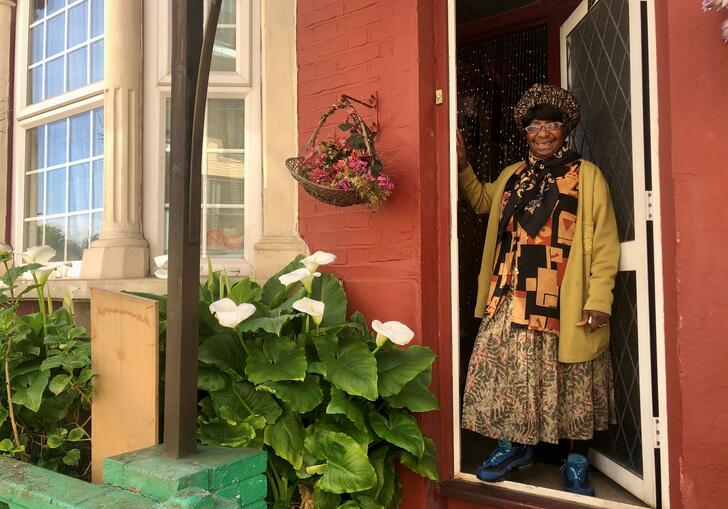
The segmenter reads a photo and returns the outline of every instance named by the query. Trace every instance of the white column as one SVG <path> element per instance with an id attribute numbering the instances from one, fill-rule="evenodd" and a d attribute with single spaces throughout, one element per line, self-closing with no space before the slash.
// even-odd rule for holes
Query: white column
<path id="1" fill-rule="evenodd" d="M 297 183 L 288 173 L 285 167 L 285 159 L 297 155 L 298 147 L 297 133 L 296 28 L 295 20 L 296 0 L 261 1 L 262 73 L 262 145 L 264 176 L 263 201 L 263 236 L 255 245 L 255 279 L 264 280 L 277 272 L 299 253 L 306 253 L 307 247 L 297 232 Z"/>
<path id="2" fill-rule="evenodd" d="M 142 79 L 143 45 L 142 0 L 105 0 L 104 25 L 104 97 L 104 216 L 103 229 L 99 238 L 84 252 L 81 278 L 108 279 L 145 277 L 148 272 L 149 247 L 142 234 L 142 108 L 143 86 Z"/>
<path id="3" fill-rule="evenodd" d="M 0 0 L 0 48 L 4 48 L 0 53 L 0 244 L 4 240 L 7 233 L 5 229 L 6 219 L 8 212 L 7 191 L 8 173 L 9 172 L 7 155 L 12 151 L 8 143 L 10 99 L 10 85 L 12 78 L 10 74 L 10 64 L 11 50 L 14 46 L 10 38 L 13 12 L 16 2 L 12 0 Z"/>

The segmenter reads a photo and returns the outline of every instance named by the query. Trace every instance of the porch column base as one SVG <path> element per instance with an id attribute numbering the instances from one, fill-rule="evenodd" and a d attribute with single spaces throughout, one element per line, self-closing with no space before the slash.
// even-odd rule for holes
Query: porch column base
<path id="1" fill-rule="evenodd" d="M 255 264 L 254 280 L 261 283 L 266 281 L 293 260 L 298 255 L 307 253 L 308 249 L 304 241 L 299 236 L 281 236 L 279 237 L 264 237 L 256 243 L 254 248 L 255 260 Z"/>
<path id="2" fill-rule="evenodd" d="M 122 246 L 119 242 L 99 240 L 92 243 L 91 247 L 84 251 L 80 277 L 84 279 L 115 279 L 142 278 L 147 276 L 149 253 L 149 248 L 147 242 L 141 238 L 133 242 L 125 241 Z"/>

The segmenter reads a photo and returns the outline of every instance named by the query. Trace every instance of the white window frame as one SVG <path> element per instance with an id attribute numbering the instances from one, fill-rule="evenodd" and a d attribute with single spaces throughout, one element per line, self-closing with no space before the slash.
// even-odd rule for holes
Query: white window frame
<path id="1" fill-rule="evenodd" d="M 254 247 L 262 234 L 262 144 L 261 99 L 260 0 L 236 0 L 236 41 L 237 59 L 235 72 L 211 72 L 208 90 L 208 99 L 242 99 L 245 105 L 244 249 L 242 258 L 212 258 L 213 266 L 216 270 L 222 268 L 232 275 L 248 276 L 253 275 Z M 143 196 L 143 219 L 144 235 L 149 244 L 151 258 L 164 253 L 165 229 L 164 195 L 165 183 L 165 103 L 171 92 L 171 4 L 170 0 L 160 0 L 153 2 L 144 2 L 144 99 Z M 206 272 L 207 259 L 203 256 L 201 268 Z"/>
<path id="2" fill-rule="evenodd" d="M 29 104 L 28 87 L 28 71 L 30 40 L 30 17 L 32 5 L 32 0 L 18 0 L 16 7 L 15 61 L 14 86 L 15 95 L 14 106 L 16 113 L 13 125 L 13 131 L 12 206 L 11 216 L 12 232 L 11 236 L 13 247 L 17 250 L 24 249 L 25 189 L 26 181 L 25 177 L 27 153 L 26 149 L 27 131 L 44 124 L 104 106 L 104 82 L 101 80 L 33 104 Z M 80 260 L 73 263 L 80 266 Z"/>

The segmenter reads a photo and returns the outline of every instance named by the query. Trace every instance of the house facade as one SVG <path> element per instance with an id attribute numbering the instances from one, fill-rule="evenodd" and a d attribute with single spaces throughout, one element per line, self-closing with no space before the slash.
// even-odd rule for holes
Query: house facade
<path id="1" fill-rule="evenodd" d="M 266 279 L 299 252 L 325 250 L 338 255 L 332 270 L 343 279 L 352 310 L 361 310 L 369 319 L 400 320 L 416 331 L 416 340 L 437 352 L 432 389 L 439 396 L 441 410 L 423 415 L 423 428 L 437 443 L 441 483 L 429 483 L 403 469 L 403 508 L 525 508 L 608 507 L 720 508 L 724 506 L 728 413 L 725 395 L 728 345 L 720 325 L 723 309 L 721 261 L 728 247 L 728 234 L 720 223 L 726 178 L 721 136 L 728 114 L 723 86 L 728 78 L 728 49 L 720 38 L 721 15 L 702 12 L 700 1 L 554 0 L 483 2 L 453 0 L 226 0 L 223 4 L 211 74 L 203 165 L 203 257 L 234 274 Z M 484 223 L 459 205 L 455 174 L 454 131 L 461 128 L 483 178 L 491 177 L 523 151 L 507 113 L 520 92 L 535 80 L 570 87 L 581 100 L 583 122 L 572 142 L 606 172 L 617 211 L 622 249 L 613 320 L 613 343 L 619 424 L 594 442 L 592 459 L 599 473 L 595 500 L 559 492 L 557 454 L 544 449 L 538 471 L 495 485 L 477 482 L 472 472 L 489 444 L 459 429 L 460 386 L 474 335 L 470 304 Z M 52 282 L 59 296 L 64 286 L 81 287 L 77 297 L 84 300 L 91 286 L 164 292 L 164 282 L 152 277 L 155 256 L 166 252 L 166 195 L 171 77 L 171 0 L 0 0 L 0 59 L 0 225 L 6 242 L 19 250 L 42 243 L 54 245 L 59 259 L 73 263 L 67 276 Z M 364 99 L 376 96 L 376 109 L 361 112 L 378 126 L 377 149 L 397 188 L 376 214 L 361 206 L 338 208 L 318 202 L 298 188 L 285 169 L 285 159 L 302 152 L 321 115 L 343 94 Z"/>

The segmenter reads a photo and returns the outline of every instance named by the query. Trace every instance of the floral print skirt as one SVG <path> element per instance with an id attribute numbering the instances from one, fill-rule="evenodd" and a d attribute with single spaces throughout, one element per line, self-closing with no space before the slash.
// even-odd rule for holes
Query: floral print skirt
<path id="1" fill-rule="evenodd" d="M 589 440 L 594 433 L 616 423 L 616 416 L 611 358 L 608 350 L 593 360 L 580 363 L 558 363 L 558 335 L 511 325 L 512 291 L 508 291 L 501 300 L 494 316 L 484 318 L 478 333 L 469 365 L 463 400 L 462 427 L 491 438 L 507 440 L 527 444 L 535 444 L 541 441 L 555 443 L 560 439 Z"/>

